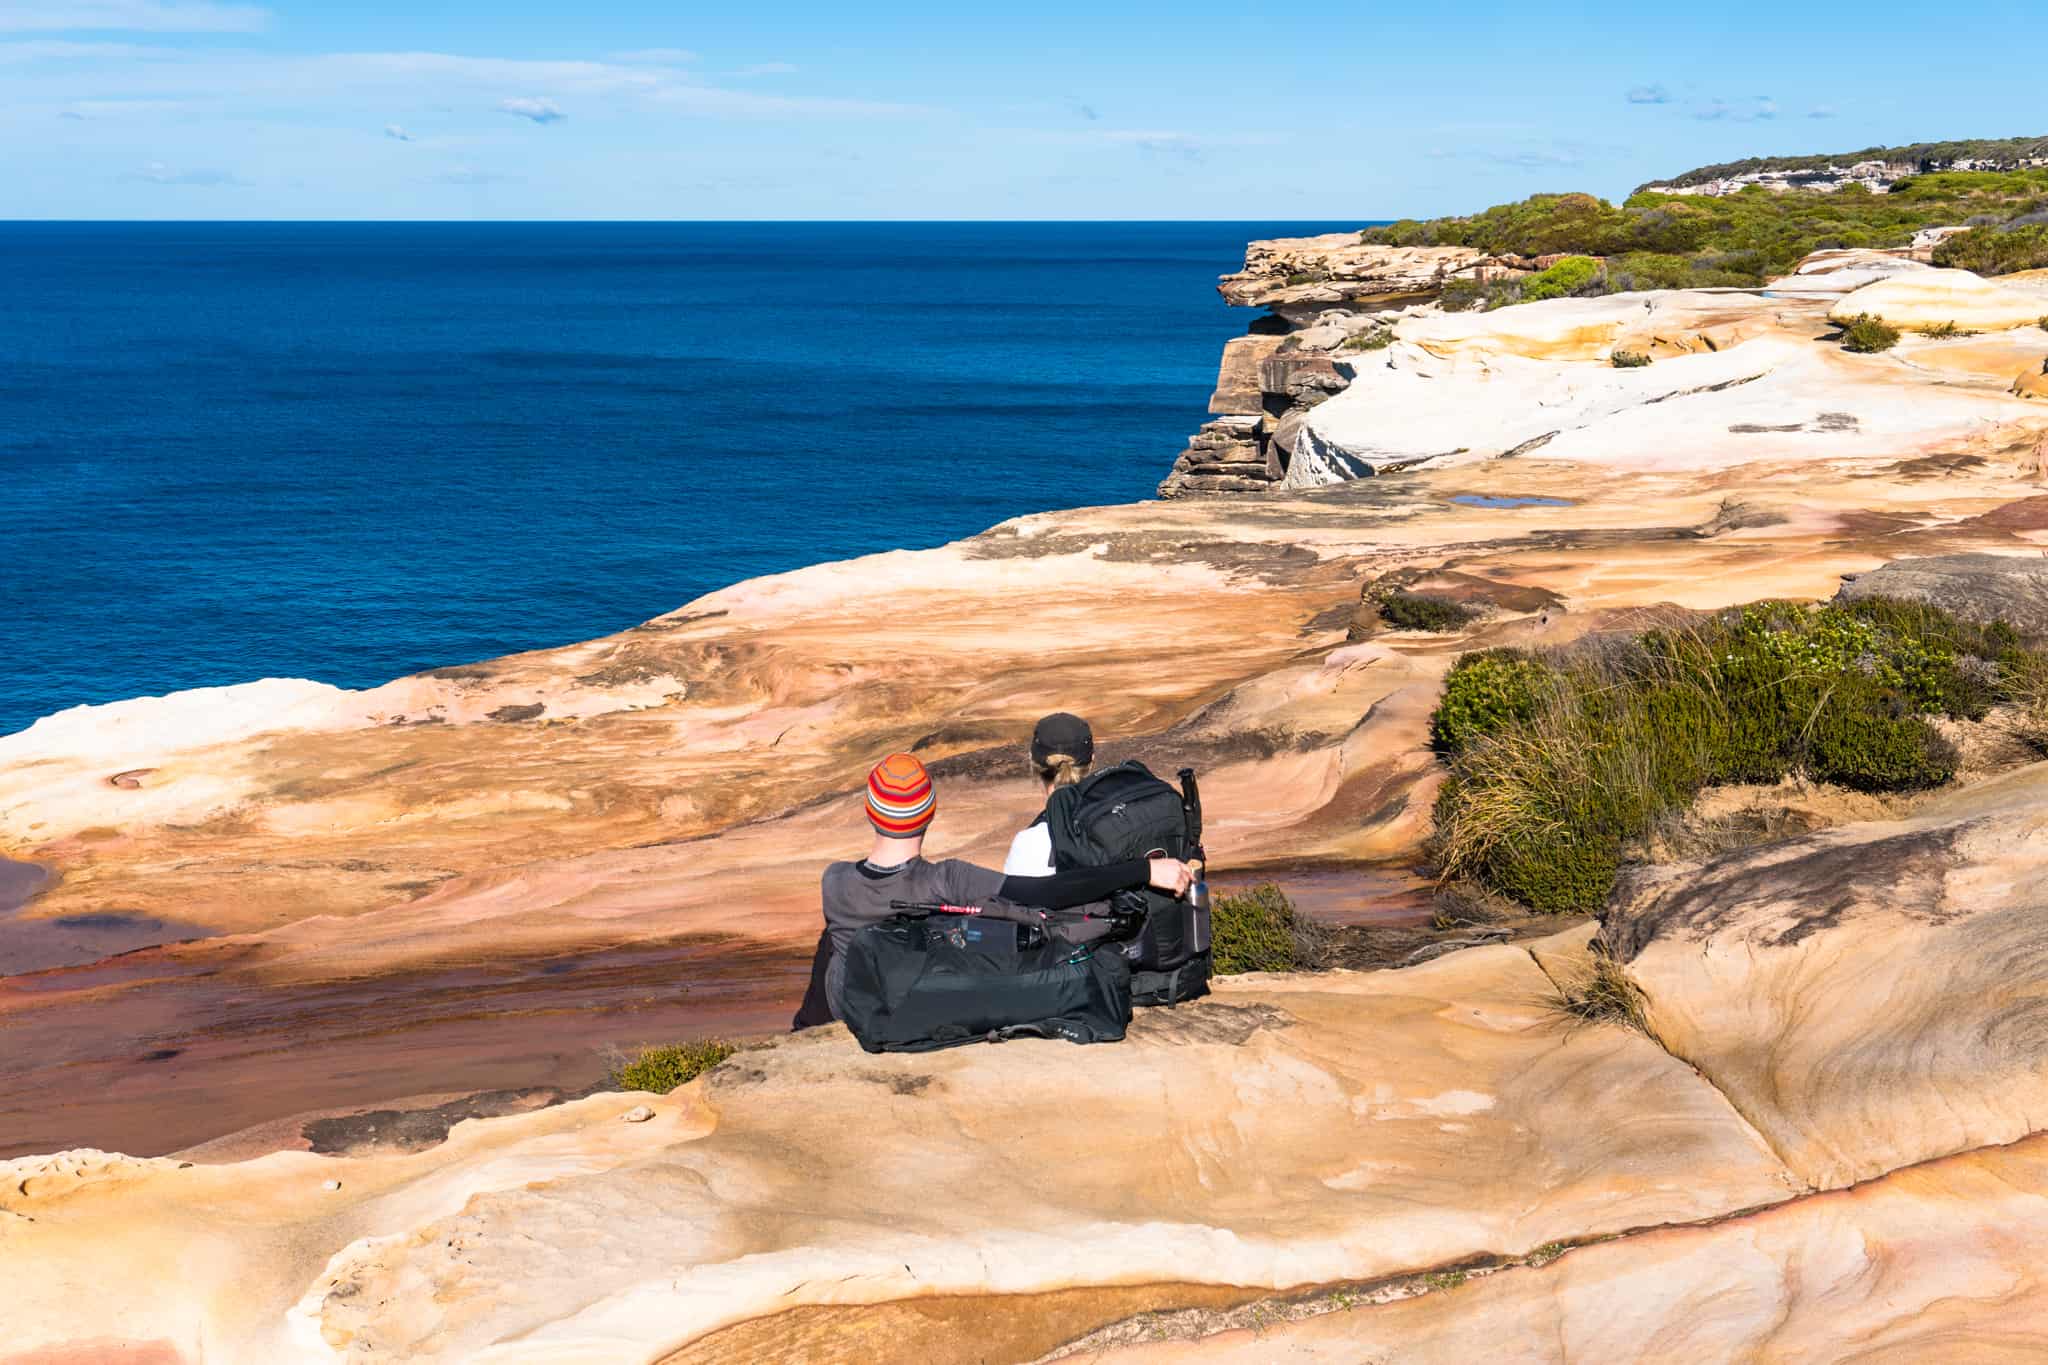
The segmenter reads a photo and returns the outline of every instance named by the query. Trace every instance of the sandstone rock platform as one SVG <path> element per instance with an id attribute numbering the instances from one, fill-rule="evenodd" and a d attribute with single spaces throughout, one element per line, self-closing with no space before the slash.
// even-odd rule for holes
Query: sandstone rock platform
<path id="1" fill-rule="evenodd" d="M 669 1097 L 595 1093 L 605 1045 L 778 1032 L 801 990 L 822 862 L 860 851 L 860 775 L 891 748 L 921 753 L 943 793 L 933 852 L 993 860 L 1038 804 L 1020 749 L 1038 714 L 1079 704 L 1111 756 L 1201 768 L 1216 866 L 1260 878 L 1416 865 L 1441 771 L 1427 738 L 1441 677 L 1462 650 L 1561 643 L 1663 610 L 1941 581 L 2048 549 L 2048 412 L 2007 392 L 2022 331 L 1849 357 L 1828 341 L 1828 292 L 1704 291 L 1405 316 L 1340 393 L 1291 412 L 1290 467 L 1263 495 L 1025 516 L 966 541 L 745 582 L 618 635 L 343 692 L 289 679 L 77 712 L 0 740 L 0 856 L 30 865 L 10 926 L 113 923 L 145 944 L 0 978 L 0 1264 L 10 1311 L 0 1361 L 1027 1359 L 1064 1351 L 1487 1355 L 1811 1353 L 1831 1320 L 1902 1357 L 1984 1340 L 2017 1356 L 2040 1344 L 2036 1255 L 2043 978 L 2042 769 L 2029 768 L 1779 843 L 1644 871 L 1610 910 L 1600 938 L 1646 995 L 1649 1034 L 1571 1019 L 1555 1000 L 1592 932 L 1467 950 L 1408 970 L 1229 980 L 1210 1002 L 1143 1018 L 1122 1047 L 1015 1044 L 910 1058 L 865 1056 L 837 1029 L 759 1046 Z M 1391 576 L 1452 591 L 1481 614 L 1455 633 L 1353 632 L 1372 586 Z M 322 1141 L 391 1111 L 403 1141 Z M 1337 362 L 1297 350 L 1281 369 L 1306 381 Z M 1614 349 L 1643 349 L 1651 366 L 1616 370 Z"/>
<path id="2" fill-rule="evenodd" d="M 1597 1342 L 1648 1354 L 1824 1343 L 1831 1320 L 1906 1350 L 1991 1335 L 2028 1350 L 2041 1340 L 2039 1280 L 2007 1271 L 2030 1262 L 2042 1205 L 2039 1068 L 2048 973 L 2046 763 L 1931 806 L 1905 825 L 1853 826 L 1659 875 L 1620 897 L 1600 934 L 1649 999 L 1650 1034 L 1573 1020 L 1557 1006 L 1558 983 L 1591 929 L 1532 946 L 1477 948 L 1410 970 L 1225 980 L 1212 1000 L 1144 1016 L 1122 1048 L 1023 1044 L 913 1056 L 863 1056 L 837 1027 L 747 1052 L 669 1097 L 608 1094 L 529 1114 L 464 1121 L 428 1151 L 338 1159 L 289 1152 L 217 1166 L 76 1152 L 0 1166 L 0 1254 L 9 1274 L 14 1350 L 86 1349 L 94 1340 L 154 1345 L 178 1360 L 655 1361 L 807 1309 L 840 1309 L 805 1339 L 833 1355 L 872 1326 L 857 1309 L 954 1295 L 975 1299 L 975 1326 L 1026 1359 L 1064 1345 L 1032 1334 L 1038 1295 L 1098 1286 L 1155 1286 L 1058 1316 L 1072 1340 L 1132 1318 L 1257 1301 L 1319 1310 L 1285 1326 L 1136 1351 L 1135 1357 L 1348 1359 L 1378 1349 L 1434 1359 L 1490 1333 L 1523 1360 L 1574 1359 Z M 75 1296 L 96 1275 L 131 1287 L 83 1320 Z"/>

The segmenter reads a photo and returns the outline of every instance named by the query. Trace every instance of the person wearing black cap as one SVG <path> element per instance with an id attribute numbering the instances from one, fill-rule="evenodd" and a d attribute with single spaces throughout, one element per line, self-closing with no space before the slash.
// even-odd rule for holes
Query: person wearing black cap
<path id="1" fill-rule="evenodd" d="M 1030 764 L 1048 796 L 1058 788 L 1076 784 L 1088 775 L 1094 754 L 1094 738 L 1087 722 L 1074 714 L 1062 712 L 1047 715 L 1036 725 L 1030 745 Z M 1056 871 L 1050 833 L 1042 815 L 1015 836 L 1004 863 L 1004 874 L 1014 876 L 1049 876 Z"/>

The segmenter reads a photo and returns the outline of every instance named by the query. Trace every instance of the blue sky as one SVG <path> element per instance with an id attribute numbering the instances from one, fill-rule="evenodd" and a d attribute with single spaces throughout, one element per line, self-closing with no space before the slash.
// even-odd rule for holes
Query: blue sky
<path id="1" fill-rule="evenodd" d="M 1280 3 L 1082 4 L 610 3 L 171 0 L 0 0 L 0 218 L 999 218 L 1359 219 L 1471 209 L 1546 189 L 1583 188 L 1610 195 L 1697 164 L 1761 153 L 1844 150 L 1893 141 L 2048 133 L 2034 8 L 2016 5 L 1595 5 L 1573 8 Z"/>

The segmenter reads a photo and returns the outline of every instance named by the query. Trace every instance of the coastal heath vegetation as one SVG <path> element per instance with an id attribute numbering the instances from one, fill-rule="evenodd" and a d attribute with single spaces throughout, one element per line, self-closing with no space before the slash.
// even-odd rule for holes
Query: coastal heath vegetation
<path id="1" fill-rule="evenodd" d="M 1854 353 L 1872 354 L 1884 352 L 1897 345 L 1901 337 L 1899 330 L 1889 324 L 1880 316 L 1863 312 L 1850 322 L 1842 332 L 1842 349 Z"/>
<path id="2" fill-rule="evenodd" d="M 1966 269 L 1984 275 L 1997 275 L 2029 270 L 2048 268 L 2048 211 L 2029 215 L 2027 219 L 1999 225 L 1976 226 L 1946 239 L 1935 247 L 1932 262 L 1938 266 Z"/>
<path id="3" fill-rule="evenodd" d="M 608 1081 L 613 1089 L 666 1094 L 729 1059 L 738 1049 L 724 1040 L 712 1039 L 668 1045 L 642 1047 L 630 1060 L 621 1057 L 614 1065 Z"/>
<path id="4" fill-rule="evenodd" d="M 1328 963 L 1330 930 L 1297 908 L 1277 884 L 1265 883 L 1239 893 L 1216 897 L 1211 910 L 1212 971 L 1218 976 L 1257 971 L 1297 971 L 1318 969 Z"/>
<path id="5" fill-rule="evenodd" d="M 1392 629 L 1439 633 L 1450 633 L 1461 629 L 1472 621 L 1476 614 L 1472 609 L 1448 598 L 1431 594 L 1414 593 L 1396 589 L 1380 595 L 1375 604 L 1381 619 Z"/>
<path id="6" fill-rule="evenodd" d="M 1721 198 L 1639 191 L 1619 206 L 1587 193 L 1546 193 L 1470 215 L 1402 221 L 1362 232 L 1365 243 L 1400 246 L 1453 245 L 1530 258 L 1564 254 L 1569 259 L 1521 280 L 1468 283 L 1446 295 L 1445 306 L 1453 311 L 1571 295 L 1691 287 L 1756 287 L 1820 248 L 1902 248 L 1925 226 L 1972 225 L 1937 248 L 1935 260 L 1995 274 L 2047 263 L 2048 169 L 1932 173 L 1901 181 L 1881 195 L 1855 184 L 1831 191 L 1774 191 L 1757 186 Z M 1583 279 L 1577 259 L 1592 259 L 1593 273 Z M 1552 274 L 1570 264 L 1563 279 Z"/>
<path id="7" fill-rule="evenodd" d="M 1341 351 L 1358 351 L 1367 352 L 1386 349 L 1397 339 L 1394 330 L 1384 325 L 1348 336 L 1337 348 Z"/>
<path id="8" fill-rule="evenodd" d="M 1699 167 L 1662 183 L 1678 187 L 1696 186 L 1717 180 L 1750 173 L 1795 171 L 1824 172 L 1829 168 L 1870 161 L 1927 166 L 1942 165 L 1965 161 L 2011 169 L 2048 156 L 2048 137 L 2017 137 L 2013 138 L 1948 140 L 1863 148 L 1854 152 L 1757 157 Z"/>
<path id="9" fill-rule="evenodd" d="M 1676 615 L 1641 632 L 1600 635 L 1543 655 L 1503 648 L 1468 654 L 1451 670 L 1431 735 L 1450 772 L 1436 803 L 1430 854 L 1445 879 L 1465 878 L 1540 912 L 1583 913 L 1603 905 L 1621 866 L 1655 830 L 1709 785 L 1777 782 L 1793 772 L 1865 792 L 1909 791 L 1942 785 L 1956 772 L 1958 752 L 1928 721 L 1937 716 L 1979 721 L 1997 703 L 2048 709 L 2048 656 L 2025 648 L 2010 626 L 1972 624 L 1930 606 L 1877 599 L 1820 607 L 1771 600 L 1702 617 Z"/>

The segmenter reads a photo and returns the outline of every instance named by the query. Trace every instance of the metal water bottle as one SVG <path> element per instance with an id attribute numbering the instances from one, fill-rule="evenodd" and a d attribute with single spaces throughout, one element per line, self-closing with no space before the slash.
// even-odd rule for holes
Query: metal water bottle
<path id="1" fill-rule="evenodd" d="M 1193 865 L 1196 877 L 1188 892 L 1188 900 L 1191 907 L 1192 937 L 1191 950 L 1197 954 L 1209 950 L 1211 935 L 1211 900 L 1204 867 L 1199 861 Z"/>

